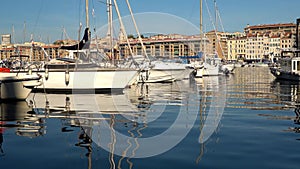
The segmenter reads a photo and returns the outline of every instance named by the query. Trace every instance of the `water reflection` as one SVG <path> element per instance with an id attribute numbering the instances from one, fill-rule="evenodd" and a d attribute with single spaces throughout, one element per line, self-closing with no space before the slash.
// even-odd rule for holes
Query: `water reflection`
<path id="1" fill-rule="evenodd" d="M 228 99 L 226 107 L 229 108 L 240 109 L 263 110 L 281 110 L 287 108 L 278 102 L 278 95 L 274 91 L 274 86 L 273 82 L 275 79 L 271 74 L 268 67 L 247 67 L 245 68 L 239 68 L 235 70 L 235 74 L 227 81 L 227 97 Z"/>
<path id="2" fill-rule="evenodd" d="M 294 119 L 295 124 L 296 124 L 300 125 L 300 105 L 296 105 L 296 107 L 294 111 L 296 116 L 295 121 Z M 298 130 L 299 132 L 299 127 Z"/>
<path id="3" fill-rule="evenodd" d="M 183 82 L 162 84 L 139 84 L 128 89 L 122 94 L 107 95 L 103 94 L 91 95 L 68 95 L 46 94 L 32 94 L 28 97 L 27 101 L 22 103 L 23 107 L 18 104 L 10 104 L 12 112 L 24 112 L 19 114 L 14 113 L 2 110 L 7 113 L 0 117 L 6 124 L 9 117 L 12 123 L 24 123 L 31 119 L 35 125 L 42 126 L 39 123 L 43 122 L 43 127 L 46 128 L 45 121 L 54 120 L 60 122 L 61 128 L 61 133 L 68 134 L 79 131 L 77 141 L 72 144 L 85 151 L 84 155 L 87 160 L 87 168 L 92 168 L 93 161 L 99 158 L 99 149 L 102 149 L 94 143 L 100 142 L 102 148 L 107 147 L 108 156 L 106 158 L 110 168 L 134 168 L 134 159 L 139 156 L 145 147 L 141 141 L 141 139 L 155 136 L 164 133 L 172 124 L 177 122 L 175 131 L 179 129 L 179 133 L 174 132 L 170 137 L 177 137 L 182 130 L 188 130 L 192 128 L 194 124 L 191 119 L 196 119 L 198 111 L 192 112 L 198 109 L 197 104 L 200 100 L 190 94 L 198 96 L 199 93 L 191 92 L 190 89 L 197 90 L 188 80 Z M 108 128 L 97 130 L 97 127 L 105 126 L 108 123 Z M 15 134 L 25 135 L 23 130 L 19 130 Z M 119 134 L 126 136 L 125 139 L 120 139 Z M 191 103 L 195 108 L 189 108 Z M 181 87 L 186 85 L 186 89 Z M 177 119 L 181 119 L 178 124 Z M 171 142 L 165 142 L 167 145 Z M 19 116 L 17 118 L 11 116 Z"/>
<path id="4" fill-rule="evenodd" d="M 44 120 L 40 118 L 33 108 L 31 104 L 26 102 L 27 101 L 21 101 L 17 102 L 5 102 L 1 103 L 1 113 L 0 117 L 1 123 L 2 133 L 5 129 L 14 128 L 15 128 L 16 132 L 15 133 L 20 136 L 23 136 L 32 138 L 40 136 L 45 134 L 45 127 Z"/>
<path id="5" fill-rule="evenodd" d="M 161 152 L 166 150 L 161 150 L 175 143 L 171 141 L 176 141 L 182 132 L 189 129 L 194 125 L 187 121 L 192 119 L 193 107 L 189 112 L 188 108 L 188 104 L 192 104 L 193 102 L 188 96 L 189 84 L 187 81 L 187 88 L 180 88 L 180 84 L 139 84 L 133 87 L 129 90 L 125 92 L 131 100 L 131 103 L 137 107 L 139 111 L 134 118 L 128 118 L 123 115 L 125 114 L 115 114 L 110 116 L 110 121 L 105 122 L 98 126 L 94 126 L 95 136 L 102 136 L 102 140 L 92 139 L 100 143 L 103 148 L 121 157 L 121 158 L 117 165 L 121 166 L 122 161 L 126 160 L 131 166 L 130 159 L 142 156 L 148 156 L 148 154 L 155 154 L 157 150 Z M 182 128 L 182 130 L 177 133 L 173 133 L 169 138 L 174 138 L 170 141 L 163 141 L 166 137 L 163 135 L 170 133 L 170 130 L 174 130 L 172 124 L 177 124 L 176 128 Z M 162 137 L 161 142 L 153 141 L 148 139 L 154 139 Z M 147 143 L 151 143 L 148 148 Z M 108 138 L 111 136 L 110 140 L 104 138 Z M 197 112 L 193 114 L 197 116 Z M 154 145 L 156 147 L 149 148 Z M 179 118 L 182 121 L 178 121 Z"/>
<path id="6" fill-rule="evenodd" d="M 213 142 L 211 135 L 218 132 L 219 128 L 221 125 L 221 121 L 226 101 L 227 101 L 227 81 L 231 76 L 213 76 L 209 77 L 204 77 L 200 79 L 196 79 L 198 87 L 200 97 L 199 126 L 199 136 L 198 141 L 200 145 L 199 154 L 196 160 L 196 164 L 200 164 L 201 159 L 203 158 L 204 154 L 207 150 L 205 145 L 208 139 Z"/>
<path id="7" fill-rule="evenodd" d="M 85 155 L 87 157 L 88 161 L 88 169 L 91 169 L 92 167 L 92 153 L 93 149 L 92 148 L 92 142 L 93 142 L 91 138 L 90 139 L 89 134 L 91 134 L 91 128 L 85 129 L 81 128 L 79 136 L 79 142 L 74 145 L 82 148 L 85 148 L 87 152 Z"/>
<path id="8" fill-rule="evenodd" d="M 300 83 L 295 81 L 273 80 L 271 88 L 273 93 L 277 96 L 276 98 L 279 103 L 290 105 L 293 105 L 300 102 L 300 96 L 299 98 L 300 90 Z"/>
<path id="9" fill-rule="evenodd" d="M 291 126 L 286 130 L 284 131 L 289 131 L 297 133 L 300 133 L 300 126 L 299 128 L 300 122 L 300 83 L 295 81 L 274 80 L 272 84 L 272 88 L 273 92 L 277 97 L 276 100 L 277 98 L 278 103 L 285 105 L 286 109 L 293 109 L 294 115 L 292 116 L 268 116 L 274 119 L 280 119 L 293 121 L 295 126 Z"/>
<path id="10" fill-rule="evenodd" d="M 0 157 L 3 156 L 4 156 L 4 151 L 2 147 L 3 141 L 3 133 L 4 132 L 0 131 Z M 0 124 L 1 124 L 1 123 L 0 122 Z"/>
<path id="11" fill-rule="evenodd" d="M 45 124 L 43 119 L 39 118 L 37 112 L 35 112 L 31 104 L 26 102 L 27 101 L 20 101 L 16 102 L 4 102 L 0 103 L 0 156 L 4 156 L 3 144 L 4 140 L 3 135 L 6 131 L 4 130 L 15 129 L 15 134 L 19 136 L 27 137 L 32 138 L 38 137 L 43 135 L 46 133 L 45 128 Z"/>
<path id="12" fill-rule="evenodd" d="M 76 141 L 72 141 L 72 146 L 84 150 L 84 159 L 87 160 L 87 168 L 93 168 L 93 161 L 102 160 L 98 163 L 108 163 L 110 168 L 135 168 L 135 160 L 144 149 L 143 144 L 140 140 L 144 138 L 150 138 L 166 132 L 173 123 L 177 123 L 174 127 L 180 131 L 174 132 L 168 137 L 172 138 L 180 135 L 182 130 L 196 129 L 193 120 L 197 120 L 196 134 L 187 140 L 199 141 L 196 145 L 199 150 L 199 154 L 195 163 L 198 164 L 203 157 L 205 152 L 205 140 L 213 134 L 218 131 L 220 121 L 222 117 L 221 109 L 222 105 L 216 103 L 226 104 L 217 99 L 225 95 L 220 91 L 226 81 L 226 77 L 208 77 L 197 81 L 182 81 L 177 83 L 139 84 L 124 91 L 124 94 L 107 95 L 103 94 L 91 95 L 71 95 L 45 94 L 35 93 L 30 95 L 26 101 L 15 104 L 6 103 L 1 105 L 1 111 L 0 146 L 1 154 L 4 154 L 1 137 L 5 128 L 16 128 L 16 134 L 33 138 L 46 134 L 46 127 L 52 127 L 47 121 L 56 122 L 55 125 L 59 125 L 61 133 L 67 135 L 71 133 L 75 133 Z M 211 118 L 214 120 L 213 126 L 204 123 Z M 96 141 L 102 143 L 107 149 L 95 145 Z M 96 127 L 100 127 L 108 125 L 107 131 L 102 128 L 98 131 Z M 107 150 L 108 156 L 102 157 L 103 149 Z M 119 134 L 127 137 L 120 139 Z M 206 132 L 202 132 L 204 128 L 209 128 Z M 164 141 L 163 145 L 172 143 Z M 178 116 L 182 120 L 177 122 Z M 159 142 L 153 142 L 159 146 Z M 24 130 L 25 126 L 29 130 Z M 216 128 L 211 130 L 212 126 Z"/>

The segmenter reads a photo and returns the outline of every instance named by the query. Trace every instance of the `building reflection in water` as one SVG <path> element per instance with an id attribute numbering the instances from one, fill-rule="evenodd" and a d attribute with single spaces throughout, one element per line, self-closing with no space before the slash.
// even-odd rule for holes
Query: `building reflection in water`
<path id="1" fill-rule="evenodd" d="M 1 125 L 3 131 L 5 128 L 15 128 L 16 130 L 16 134 L 20 136 L 23 136 L 32 138 L 40 136 L 45 134 L 45 123 L 43 119 L 39 117 L 39 115 L 35 112 L 31 104 L 24 101 L 19 101 L 17 102 L 2 102 L 1 105 L 1 115 L 0 113 Z"/>
<path id="2" fill-rule="evenodd" d="M 298 82 L 292 81 L 278 80 L 274 80 L 272 83 L 272 92 L 277 96 L 276 98 L 279 103 L 290 105 L 294 105 L 296 103 L 300 103 L 300 96 L 299 98 L 300 90 L 300 83 Z"/>
<path id="3" fill-rule="evenodd" d="M 6 129 L 15 129 L 15 134 L 19 136 L 27 137 L 32 138 L 38 137 L 43 135 L 46 134 L 45 125 L 44 119 L 40 118 L 37 113 L 38 112 L 35 112 L 31 104 L 26 102 L 27 101 L 18 101 L 14 102 L 1 102 L 0 105 L 0 153 L 2 156 L 5 154 L 3 148 L 4 140 L 3 135 Z"/>
<path id="4" fill-rule="evenodd" d="M 109 124 L 110 133 L 109 138 L 109 146 L 108 156 L 105 157 L 111 168 L 134 168 L 134 159 L 140 147 L 139 137 L 141 138 L 149 136 L 149 128 L 152 130 L 151 122 L 155 121 L 160 114 L 156 114 L 159 110 L 159 105 L 173 105 L 180 106 L 182 100 L 187 99 L 180 95 L 182 91 L 176 85 L 168 84 L 139 84 L 125 91 L 124 95 L 99 95 L 95 96 L 95 102 L 99 103 L 100 111 L 95 112 L 86 108 L 85 105 L 95 103 L 89 103 L 85 101 L 92 96 L 88 95 L 79 95 L 83 102 L 75 102 L 76 98 L 71 95 L 41 94 L 31 94 L 27 101 L 14 103 L 1 103 L 0 140 L 0 156 L 5 155 L 5 141 L 2 136 L 6 129 L 16 129 L 15 134 L 32 138 L 44 135 L 46 134 L 46 125 L 45 121 L 49 119 L 57 119 L 61 121 L 61 133 L 78 132 L 78 139 L 71 145 L 84 150 L 84 157 L 87 161 L 87 168 L 92 169 L 93 160 L 97 159 L 97 146 L 93 142 L 96 137 L 91 137 L 95 132 L 93 127 L 101 125 L 105 123 Z M 275 80 L 268 72 L 265 68 L 241 68 L 243 71 L 236 70 L 235 74 L 227 78 L 222 77 L 226 84 L 227 93 L 226 108 L 261 109 L 275 109 L 284 107 L 291 108 L 299 103 L 298 95 L 300 91 L 298 84 L 292 84 Z M 196 79 L 198 87 L 200 99 L 198 122 L 199 134 L 196 139 L 202 140 L 204 138 L 201 134 L 214 97 L 218 97 L 220 93 L 214 92 L 214 87 L 224 85 L 222 81 L 218 81 L 212 80 L 220 77 Z M 117 144 L 120 142 L 115 132 L 120 132 L 134 139 L 128 139 L 123 142 L 125 148 L 122 151 L 122 155 L 118 156 L 114 154 L 119 148 Z M 204 142 L 198 144 L 199 153 L 194 163 L 200 163 L 207 150 Z M 295 125 L 299 126 L 299 107 L 296 107 L 294 117 L 288 120 L 293 119 Z M 215 118 L 220 119 L 222 114 L 216 111 Z M 296 132 L 300 132 L 298 127 L 292 127 L 291 131 Z M 218 132 L 219 126 L 214 132 Z M 191 117 L 187 113 L 187 118 Z M 217 143 L 218 138 L 215 138 Z"/>
<path id="5" fill-rule="evenodd" d="M 134 163 L 132 159 L 136 157 L 137 152 L 140 147 L 139 138 L 148 136 L 149 134 L 145 136 L 145 132 L 149 127 L 149 123 L 155 121 L 157 117 L 161 115 L 159 113 L 161 106 L 170 105 L 175 107 L 186 106 L 182 101 L 186 101 L 186 98 L 181 95 L 184 89 L 180 89 L 177 85 L 167 84 L 139 84 L 127 90 L 126 89 L 125 94 L 115 95 L 98 95 L 94 96 L 95 102 L 99 103 L 100 111 L 96 112 L 85 108 L 86 104 L 94 104 L 85 102 L 91 95 L 80 95 L 82 102 L 75 102 L 76 98 L 72 95 L 44 94 L 31 94 L 27 101 L 12 103 L 1 103 L 0 140 L 0 155 L 5 155 L 5 143 L 3 140 L 3 132 L 8 128 L 13 128 L 16 130 L 15 134 L 19 136 L 23 136 L 32 138 L 41 136 L 46 134 L 46 125 L 45 121 L 49 119 L 58 119 L 61 123 L 61 132 L 64 133 L 79 131 L 78 136 L 78 141 L 74 142 L 74 146 L 85 149 L 85 155 L 88 164 L 88 168 L 92 168 L 92 161 L 94 153 L 93 146 L 92 134 L 94 134 L 93 127 L 98 126 L 105 122 L 109 124 L 110 134 L 109 153 L 108 160 L 111 168 L 134 168 Z M 114 153 L 118 148 L 116 145 L 118 142 L 116 134 L 117 131 L 134 139 L 129 139 L 124 142 L 125 147 L 122 151 L 122 155 L 117 157 Z M 190 117 L 190 112 L 186 111 L 186 118 Z M 185 126 L 193 126 L 193 124 L 185 124 Z"/>
<path id="6" fill-rule="evenodd" d="M 295 126 L 293 126 L 289 127 L 286 131 L 292 131 L 290 132 L 300 133 L 300 126 L 299 128 L 300 122 L 300 83 L 296 81 L 276 80 L 274 80 L 272 84 L 272 89 L 275 94 L 276 94 L 278 103 L 285 105 L 286 109 L 294 109 L 294 117 L 275 117 L 273 118 L 277 118 L 289 120 L 293 120 Z"/>
<path id="7" fill-rule="evenodd" d="M 284 108 L 278 101 L 278 96 L 274 92 L 273 82 L 275 79 L 273 75 L 270 72 L 268 67 L 247 67 L 243 68 L 237 68 L 234 75 L 228 79 L 227 86 L 227 99 L 228 97 L 227 104 L 226 108 L 244 109 L 267 110 L 273 109 L 275 110 Z"/>
<path id="8" fill-rule="evenodd" d="M 205 145 L 207 141 L 212 142 L 214 141 L 210 136 L 218 132 L 226 103 L 227 101 L 227 83 L 228 77 L 222 76 L 212 76 L 210 77 L 205 77 L 198 79 L 196 79 L 198 87 L 200 97 L 199 122 L 199 142 L 200 146 L 199 150 L 199 154 L 196 160 L 196 164 L 199 164 L 204 155 L 207 150 Z M 217 142 L 218 138 L 216 141 Z"/>

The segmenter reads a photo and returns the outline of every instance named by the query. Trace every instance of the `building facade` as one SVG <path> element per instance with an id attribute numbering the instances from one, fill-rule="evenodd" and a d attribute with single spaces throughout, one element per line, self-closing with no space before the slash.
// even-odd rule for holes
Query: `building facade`
<path id="1" fill-rule="evenodd" d="M 158 35 L 152 36 L 148 38 L 143 38 L 142 42 L 145 50 L 138 39 L 132 39 L 134 38 L 129 39 L 131 50 L 130 49 L 128 44 L 126 40 L 121 41 L 119 45 L 120 53 L 120 58 L 126 58 L 130 56 L 132 50 L 132 55 L 145 55 L 145 51 L 148 56 L 157 57 L 167 58 L 172 59 L 181 56 L 194 56 L 198 54 L 198 52 L 203 51 L 204 45 L 205 43 L 209 44 L 205 38 L 201 39 L 199 35 L 192 36 L 188 36 L 175 34 L 169 35 Z"/>
<path id="2" fill-rule="evenodd" d="M 228 49 L 227 56 L 227 60 L 231 61 L 235 61 L 239 60 L 243 58 L 245 58 L 246 54 L 246 37 L 244 36 L 242 37 L 237 37 L 229 39 L 228 39 L 227 43 Z"/>
<path id="3" fill-rule="evenodd" d="M 295 34 L 296 32 L 296 24 L 294 23 L 283 23 L 279 24 L 270 24 L 256 25 L 252 26 L 248 25 L 246 26 L 248 27 L 244 28 L 244 32 L 247 34 L 254 34 L 258 33 L 262 34 L 270 32 L 275 33 L 280 33 L 280 34 L 289 32 Z"/>
<path id="4" fill-rule="evenodd" d="M 26 43 L 22 44 L 17 44 L 11 45 L 13 44 L 5 45 L 1 45 L 0 48 L 0 58 L 1 60 L 18 59 L 17 56 L 27 56 L 28 60 L 26 60 L 32 62 L 37 61 L 46 61 L 50 59 L 51 58 L 56 58 L 60 56 L 65 52 L 61 50 L 60 50 L 58 45 L 47 45 L 43 43 L 33 43 L 35 44 L 29 43 Z"/>
<path id="5" fill-rule="evenodd" d="M 296 24 L 290 23 L 285 24 L 276 24 L 262 25 L 248 26 L 244 29 L 246 36 L 237 38 L 232 38 L 228 39 L 227 48 L 228 46 L 228 51 L 227 60 L 243 59 L 245 61 L 250 62 L 254 62 L 266 60 L 271 60 L 272 57 L 280 57 L 282 50 L 289 50 L 295 46 L 296 36 Z"/>
<path id="6" fill-rule="evenodd" d="M 217 54 L 221 59 L 232 61 L 236 61 L 241 59 L 248 62 L 254 62 L 266 60 L 269 60 L 273 57 L 279 56 L 283 50 L 288 50 L 296 46 L 296 35 L 298 26 L 293 23 L 288 23 L 286 24 L 275 24 L 247 26 L 244 30 L 244 33 L 237 32 L 233 33 L 211 31 L 204 34 L 203 37 L 199 35 L 193 35 L 189 36 L 176 34 L 164 35 L 156 35 L 144 38 L 142 40 L 144 47 L 137 38 L 132 37 L 127 40 L 125 37 L 115 40 L 113 52 L 109 51 L 112 49 L 104 50 L 108 48 L 105 39 L 101 41 L 94 40 L 91 44 L 91 47 L 96 46 L 101 49 L 105 53 L 114 53 L 114 56 L 107 54 L 108 58 L 113 59 L 120 59 L 127 58 L 132 55 L 145 55 L 145 51 L 148 56 L 155 57 L 159 57 L 171 59 L 181 56 L 196 56 L 200 52 L 204 52 L 208 54 Z M 67 56 L 68 52 L 60 49 L 60 45 L 71 43 L 77 43 L 77 41 L 58 41 L 58 43 L 48 45 L 43 43 L 33 42 L 22 44 L 11 44 L 11 35 L 2 35 L 0 50 L 0 59 L 7 59 L 12 56 L 21 54 L 30 56 L 30 61 L 43 61 L 47 59 Z"/>

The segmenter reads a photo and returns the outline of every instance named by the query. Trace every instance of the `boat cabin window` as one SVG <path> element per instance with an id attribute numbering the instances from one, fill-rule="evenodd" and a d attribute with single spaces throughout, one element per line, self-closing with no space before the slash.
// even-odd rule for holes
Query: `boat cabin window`
<path id="1" fill-rule="evenodd" d="M 299 60 L 294 60 L 292 63 L 292 71 L 295 72 L 296 72 L 300 71 L 300 60 L 298 61 Z"/>
<path id="2" fill-rule="evenodd" d="M 296 69 L 296 61 L 293 61 L 292 66 L 293 66 L 292 69 L 294 72 Z"/>

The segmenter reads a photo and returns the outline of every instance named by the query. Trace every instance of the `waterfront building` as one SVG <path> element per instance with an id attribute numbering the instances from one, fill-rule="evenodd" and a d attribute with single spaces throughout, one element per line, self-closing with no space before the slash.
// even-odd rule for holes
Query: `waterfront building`
<path id="1" fill-rule="evenodd" d="M 227 60 L 235 60 L 239 59 L 237 57 L 237 48 L 238 44 L 237 43 L 237 39 L 235 38 L 231 39 L 229 39 L 227 45 L 228 51 L 227 56 Z"/>
<path id="2" fill-rule="evenodd" d="M 246 36 L 239 36 L 234 38 L 228 39 L 227 47 L 228 49 L 227 56 L 227 60 L 232 61 L 236 61 L 240 59 L 245 58 L 246 54 Z"/>
<path id="3" fill-rule="evenodd" d="M 142 39 L 147 55 L 151 57 L 159 57 L 171 59 L 181 56 L 193 56 L 198 55 L 199 52 L 202 51 L 208 54 L 216 54 L 221 58 L 225 60 L 234 61 L 241 59 L 248 62 L 267 60 L 269 60 L 274 56 L 280 56 L 281 50 L 288 50 L 295 46 L 297 28 L 296 24 L 290 23 L 284 24 L 272 24 L 248 26 L 244 29 L 245 33 L 239 32 L 230 33 L 226 32 L 218 32 L 214 31 L 206 32 L 202 38 L 198 35 L 184 35 L 176 34 L 162 35 L 162 34 L 145 37 Z M 46 57 L 54 58 L 67 56 L 69 52 L 59 49 L 61 45 L 69 45 L 79 42 L 75 40 L 60 40 L 52 44 L 47 45 L 43 43 L 34 42 L 30 42 L 22 44 L 11 44 L 11 35 L 1 35 L 0 56 L 1 59 L 6 59 L 13 55 L 21 54 L 30 56 L 31 61 L 43 61 L 47 59 Z M 132 55 L 144 55 L 144 49 L 143 49 L 140 41 L 132 35 L 128 40 L 132 49 L 130 51 L 126 38 L 123 36 L 118 39 L 114 39 L 113 50 L 112 52 L 107 38 L 99 39 L 93 39 L 90 47 L 105 54 L 108 58 L 116 60 L 126 58 Z"/>
<path id="4" fill-rule="evenodd" d="M 246 46 L 246 53 L 245 58 L 248 62 L 259 61 L 260 61 L 264 59 L 264 49 L 263 47 L 265 43 L 264 42 L 266 41 L 266 37 L 264 35 L 258 34 L 253 34 L 249 33 L 248 35 L 247 33 Z"/>
<path id="5" fill-rule="evenodd" d="M 271 60 L 272 57 L 279 57 L 282 50 L 288 50 L 294 46 L 296 39 L 295 37 L 296 33 L 296 24 L 290 23 L 284 24 L 273 24 L 248 26 L 244 29 L 246 36 L 237 38 L 235 37 L 229 38 L 227 45 L 228 49 L 227 60 L 233 60 L 241 58 L 248 62 L 254 62 L 266 60 Z"/>
<path id="6" fill-rule="evenodd" d="M 280 34 L 288 32 L 295 34 L 296 32 L 296 24 L 294 23 L 280 23 L 278 24 L 271 24 L 253 25 L 254 26 L 246 25 L 248 26 L 244 28 L 244 32 L 247 34 L 254 34 L 258 33 L 262 34 L 270 32 L 275 33 L 280 33 Z"/>
<path id="7" fill-rule="evenodd" d="M 296 34 L 288 33 L 283 34 L 281 35 L 280 48 L 282 50 L 288 50 L 294 47 L 295 46 L 296 38 Z"/>
<path id="8" fill-rule="evenodd" d="M 57 45 L 47 45 L 43 43 L 34 42 L 36 43 L 13 44 L 5 45 L 1 45 L 0 48 L 0 60 L 9 59 L 13 56 L 21 55 L 26 56 L 28 56 L 28 60 L 26 60 L 32 62 L 37 61 L 45 61 L 51 58 L 55 58 L 62 55 L 59 53 L 63 53 L 63 51 L 59 50 L 59 46 Z"/>
<path id="9" fill-rule="evenodd" d="M 3 34 L 5 35 L 1 35 L 1 45 L 7 45 L 11 44 L 11 35 L 9 34 Z"/>
<path id="10" fill-rule="evenodd" d="M 213 30 L 207 33 L 206 34 L 212 47 L 212 51 L 209 53 L 214 53 L 218 55 L 220 57 L 218 58 L 226 59 L 227 57 L 227 41 L 229 35 L 231 35 L 224 32 L 217 32 Z"/>
<path id="11" fill-rule="evenodd" d="M 283 34 L 267 32 L 263 34 L 258 33 L 248 34 L 247 35 L 247 36 L 236 38 L 232 38 L 228 40 L 228 45 L 227 43 L 228 49 L 227 60 L 235 60 L 242 59 L 248 62 L 255 62 L 265 60 L 271 60 L 272 57 L 278 57 L 281 55 L 281 51 L 284 50 L 288 50 L 294 46 L 295 40 L 295 35 L 291 33 L 285 33 Z"/>
<path id="12" fill-rule="evenodd" d="M 204 37 L 201 41 L 199 35 L 188 36 L 184 35 L 174 34 L 168 35 L 156 35 L 144 38 L 142 39 L 146 51 L 148 56 L 156 57 L 169 58 L 169 59 L 176 58 L 180 56 L 193 56 L 197 55 L 199 51 L 205 50 L 211 52 L 211 50 L 208 39 Z M 137 38 L 129 38 L 129 42 L 132 49 L 133 55 L 142 55 L 144 54 L 142 46 L 140 42 Z M 125 58 L 130 56 L 130 50 L 126 40 L 120 40 L 119 46 L 121 58 Z"/>
<path id="13" fill-rule="evenodd" d="M 275 57 L 279 57 L 281 54 L 280 45 L 281 47 L 281 35 L 279 34 L 274 34 L 269 36 L 269 43 L 264 45 L 268 48 L 265 49 L 265 57 L 266 59 L 270 59 L 271 55 Z"/>

